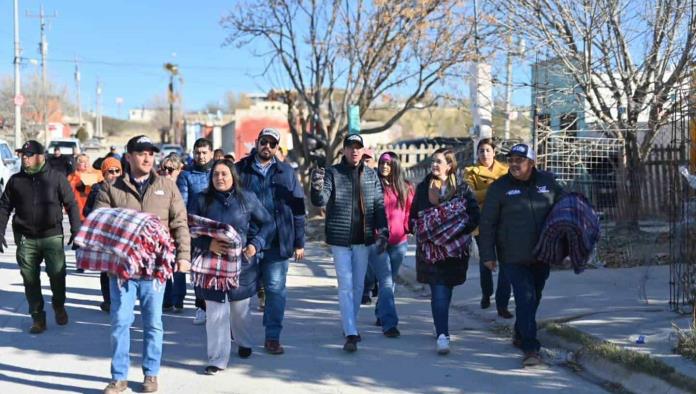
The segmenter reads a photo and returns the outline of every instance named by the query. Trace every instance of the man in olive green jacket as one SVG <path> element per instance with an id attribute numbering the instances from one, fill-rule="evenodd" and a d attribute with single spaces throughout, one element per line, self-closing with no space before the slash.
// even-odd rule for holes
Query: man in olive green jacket
<path id="1" fill-rule="evenodd" d="M 127 208 L 157 215 L 164 225 L 168 226 L 176 244 L 176 271 L 187 272 L 190 268 L 190 238 L 187 222 L 187 212 L 182 198 L 174 182 L 166 178 L 158 176 L 152 169 L 154 162 L 154 154 L 160 150 L 145 136 L 137 136 L 129 140 L 125 157 L 129 165 L 129 170 L 112 184 L 107 184 L 97 197 L 95 204 L 95 209 L 107 207 L 116 208 Z M 142 368 L 145 375 L 142 392 L 155 392 L 158 388 L 157 376 L 159 372 L 162 350 L 163 330 L 161 314 L 165 286 L 150 278 L 145 277 L 133 278 L 121 284 L 113 276 L 110 280 L 111 306 L 112 380 L 103 392 L 107 394 L 123 392 L 127 389 L 128 379 L 130 336 L 129 331 L 134 318 L 135 299 L 139 299 L 143 323 L 144 351 Z"/>

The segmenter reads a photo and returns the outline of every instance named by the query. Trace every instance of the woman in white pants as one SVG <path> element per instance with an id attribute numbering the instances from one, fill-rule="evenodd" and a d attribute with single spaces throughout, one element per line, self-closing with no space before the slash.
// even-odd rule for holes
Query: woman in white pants
<path id="1" fill-rule="evenodd" d="M 231 348 L 230 330 L 239 347 L 238 352 L 239 356 L 245 358 L 251 356 L 253 339 L 250 324 L 249 299 L 256 294 L 260 271 L 257 253 L 265 247 L 266 241 L 274 229 L 272 217 L 253 193 L 242 190 L 233 160 L 224 159 L 214 162 L 208 189 L 196 196 L 196 200 L 189 208 L 189 213 L 230 225 L 242 236 L 243 253 L 238 287 L 227 292 L 195 286 L 196 296 L 205 300 L 207 312 L 206 329 L 207 337 L 208 365 L 205 369 L 206 374 L 213 375 L 227 367 Z M 228 246 L 221 242 L 207 237 L 194 238 L 194 246 L 223 256 Z"/>

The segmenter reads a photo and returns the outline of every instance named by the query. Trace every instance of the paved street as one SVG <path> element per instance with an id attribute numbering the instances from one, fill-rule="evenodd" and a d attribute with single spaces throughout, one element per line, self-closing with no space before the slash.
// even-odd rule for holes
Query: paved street
<path id="1" fill-rule="evenodd" d="M 237 358 L 235 345 L 228 369 L 213 377 L 201 374 L 205 361 L 205 328 L 191 324 L 194 311 L 192 295 L 188 298 L 185 313 L 181 315 L 167 314 L 164 319 L 165 331 L 164 359 L 160 379 L 160 392 L 219 393 L 262 393 L 279 390 L 285 393 L 432 392 L 438 393 L 549 392 L 579 393 L 602 392 L 601 388 L 560 367 L 537 370 L 520 369 L 521 355 L 503 338 L 497 337 L 484 326 L 454 314 L 451 319 L 452 353 L 443 357 L 435 354 L 429 301 L 405 288 L 399 288 L 397 303 L 401 321 L 402 338 L 388 340 L 374 324 L 373 306 L 361 309 L 360 326 L 363 339 L 356 354 L 343 353 L 337 301 L 335 274 L 327 250 L 318 243 L 308 246 L 308 261 L 291 265 L 286 323 L 282 338 L 287 354 L 280 356 L 267 355 L 262 350 L 263 332 L 260 312 L 253 312 L 258 346 L 248 360 Z M 98 309 L 100 299 L 98 275 L 94 273 L 75 274 L 74 255 L 69 253 L 68 298 L 69 325 L 62 327 L 55 326 L 49 300 L 46 296 L 49 327 L 43 335 L 31 335 L 26 332 L 30 324 L 20 276 L 14 260 L 14 246 L 0 258 L 0 393 L 70 392 L 99 393 L 109 381 L 109 316 Z M 136 318 L 132 336 L 132 368 L 130 374 L 131 388 L 136 393 L 142 378 L 140 369 L 141 341 L 140 319 Z M 47 277 L 42 273 L 44 296 L 50 294 Z"/>

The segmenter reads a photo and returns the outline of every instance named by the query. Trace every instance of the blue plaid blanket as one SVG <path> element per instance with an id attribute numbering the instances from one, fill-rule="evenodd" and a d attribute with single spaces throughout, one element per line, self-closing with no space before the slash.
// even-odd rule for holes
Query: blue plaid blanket
<path id="1" fill-rule="evenodd" d="M 561 263 L 566 257 L 570 257 L 575 273 L 578 274 L 584 270 L 595 246 L 599 239 L 600 231 L 599 218 L 584 195 L 577 193 L 567 193 L 559 201 L 555 203 L 551 211 L 548 215 L 538 242 L 535 248 L 534 253 L 539 261 L 554 265 Z"/>

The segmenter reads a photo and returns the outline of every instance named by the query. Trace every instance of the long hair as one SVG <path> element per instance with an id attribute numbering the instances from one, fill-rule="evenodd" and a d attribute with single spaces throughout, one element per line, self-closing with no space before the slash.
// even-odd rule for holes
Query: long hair
<path id="1" fill-rule="evenodd" d="M 495 152 L 496 146 L 496 145 L 493 139 L 491 138 L 484 138 L 480 140 L 479 141 L 477 144 L 476 150 L 478 154 L 478 150 L 484 145 L 489 145 Z"/>
<path id="2" fill-rule="evenodd" d="M 450 168 L 447 174 L 447 181 L 448 191 L 446 196 L 444 200 L 448 200 L 453 197 L 457 190 L 458 183 L 456 175 L 457 173 L 458 165 L 454 151 L 450 148 L 444 147 L 436 150 L 432 155 L 443 154 L 447 163 L 450 167 Z"/>
<path id="3" fill-rule="evenodd" d="M 242 191 L 242 187 L 240 178 L 233 160 L 224 158 L 214 162 L 210 171 L 208 187 L 204 193 L 206 206 L 210 205 L 213 200 L 216 190 L 213 183 L 213 179 L 214 169 L 217 165 L 222 164 L 229 168 L 233 181 L 232 189 L 231 191 L 235 193 L 240 201 L 242 207 L 245 207 L 245 203 Z"/>
<path id="4" fill-rule="evenodd" d="M 389 162 L 391 169 L 390 173 L 387 177 L 383 177 L 380 170 L 378 174 L 381 182 L 384 189 L 391 188 L 396 192 L 398 204 L 401 208 L 405 207 L 407 198 L 411 188 L 411 184 L 406 179 L 402 169 L 400 161 L 395 152 L 387 151 L 380 155 L 378 163 Z"/>

